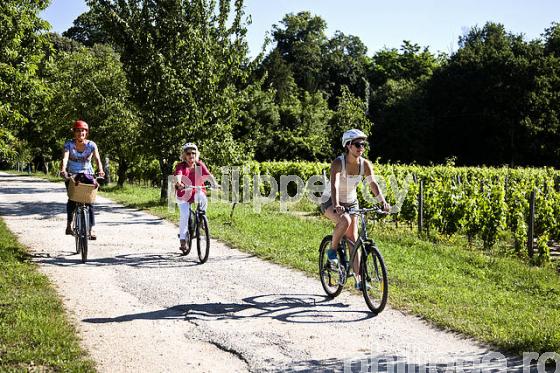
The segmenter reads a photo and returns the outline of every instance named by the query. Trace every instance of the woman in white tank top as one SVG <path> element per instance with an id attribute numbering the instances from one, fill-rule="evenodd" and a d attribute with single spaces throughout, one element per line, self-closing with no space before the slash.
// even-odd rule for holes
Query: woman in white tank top
<path id="1" fill-rule="evenodd" d="M 352 245 L 358 237 L 358 224 L 356 216 L 345 212 L 345 208 L 358 208 L 357 189 L 358 184 L 365 178 L 373 194 L 383 205 L 384 211 L 389 211 L 390 207 L 383 196 L 378 184 L 375 180 L 372 165 L 368 160 L 362 157 L 365 150 L 367 135 L 358 129 L 352 129 L 343 133 L 342 142 L 345 152 L 331 163 L 330 172 L 330 184 L 323 195 L 325 202 L 321 205 L 321 209 L 327 217 L 335 223 L 335 227 L 333 233 L 332 246 L 327 253 L 331 265 L 338 265 L 336 250 L 340 244 L 341 239 L 346 236 Z M 353 266 L 355 275 L 359 273 L 359 259 L 357 255 Z"/>

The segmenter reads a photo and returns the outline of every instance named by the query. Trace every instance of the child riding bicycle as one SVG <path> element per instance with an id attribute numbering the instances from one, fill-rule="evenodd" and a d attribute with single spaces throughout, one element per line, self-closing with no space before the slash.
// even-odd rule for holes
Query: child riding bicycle
<path id="1" fill-rule="evenodd" d="M 358 238 L 358 224 L 356 215 L 351 215 L 346 212 L 347 209 L 359 208 L 356 187 L 365 178 L 373 194 L 382 205 L 384 211 L 389 211 L 390 206 L 386 201 L 377 182 L 374 177 L 373 166 L 368 160 L 362 157 L 367 145 L 367 135 L 359 129 L 351 129 L 342 134 L 342 145 L 345 152 L 332 161 L 330 169 L 330 182 L 325 189 L 322 198 L 321 211 L 336 224 L 332 236 L 332 245 L 327 254 L 329 262 L 332 267 L 338 267 L 337 249 L 343 237 L 347 237 L 352 246 Z M 359 258 L 357 255 L 352 267 L 357 277 L 359 272 Z M 359 278 L 356 278 L 356 286 L 359 290 L 360 284 Z"/>

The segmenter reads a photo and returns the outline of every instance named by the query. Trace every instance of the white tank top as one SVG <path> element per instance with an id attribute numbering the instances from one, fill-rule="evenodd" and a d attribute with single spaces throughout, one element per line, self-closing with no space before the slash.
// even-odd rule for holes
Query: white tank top
<path id="1" fill-rule="evenodd" d="M 342 167 L 341 172 L 339 178 L 339 190 L 338 194 L 340 203 L 352 203 L 357 201 L 357 187 L 359 183 L 363 180 L 364 172 L 364 162 L 363 158 L 359 158 L 359 175 L 348 175 L 346 169 L 346 158 L 344 154 L 336 158 L 340 159 Z M 330 197 L 331 191 L 330 180 L 326 186 L 324 192 L 324 196 Z"/>

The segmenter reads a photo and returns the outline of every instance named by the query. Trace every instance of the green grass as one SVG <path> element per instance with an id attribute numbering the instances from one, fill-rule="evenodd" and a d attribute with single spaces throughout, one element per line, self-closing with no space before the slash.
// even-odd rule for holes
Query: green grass
<path id="1" fill-rule="evenodd" d="M 76 332 L 65 317 L 61 302 L 45 276 L 39 273 L 36 266 L 29 261 L 25 250 L 7 228 L 4 222 L 0 218 L 0 371 L 60 371 L 95 372 L 94 364 L 80 347 Z"/>
<path id="2" fill-rule="evenodd" d="M 378 223 L 371 228 L 370 235 L 375 238 L 387 262 L 390 282 L 390 305 L 428 320 L 442 328 L 459 332 L 511 352 L 535 351 L 540 352 L 551 351 L 560 352 L 560 277 L 553 265 L 533 267 L 519 259 L 488 254 L 476 248 L 471 248 L 462 240 L 435 243 L 421 239 L 408 229 L 396 229 L 390 224 Z M 239 249 L 280 264 L 301 270 L 317 278 L 318 246 L 323 236 L 331 232 L 332 224 L 302 204 L 294 205 L 290 209 L 302 210 L 306 213 L 280 213 L 277 204 L 265 206 L 260 214 L 254 212 L 251 205 L 240 204 L 235 207 L 232 220 L 230 203 L 211 202 L 208 211 L 212 235 Z M 158 203 L 159 189 L 126 186 L 124 189 L 108 188 L 103 194 L 117 201 L 148 210 L 152 213 L 176 222 L 179 214 L 167 212 L 167 205 Z"/>

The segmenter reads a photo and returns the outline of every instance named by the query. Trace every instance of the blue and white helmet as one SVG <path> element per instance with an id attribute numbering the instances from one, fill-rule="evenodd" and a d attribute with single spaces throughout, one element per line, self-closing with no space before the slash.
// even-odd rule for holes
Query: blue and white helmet
<path id="1" fill-rule="evenodd" d="M 354 140 L 360 138 L 367 139 L 368 137 L 365 133 L 358 129 L 351 129 L 343 133 L 342 140 L 342 146 L 344 147 Z"/>

